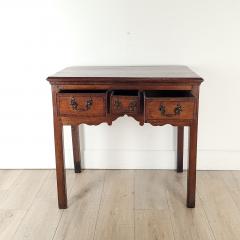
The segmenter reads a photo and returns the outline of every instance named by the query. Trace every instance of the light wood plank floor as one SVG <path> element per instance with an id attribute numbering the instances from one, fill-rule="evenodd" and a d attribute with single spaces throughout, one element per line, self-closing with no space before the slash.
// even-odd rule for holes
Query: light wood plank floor
<path id="1" fill-rule="evenodd" d="M 156 240 L 160 239 L 179 240 L 240 240 L 240 171 L 199 171 L 197 175 L 196 209 L 187 209 L 185 205 L 186 199 L 186 172 L 178 174 L 174 171 L 150 170 L 85 170 L 80 174 L 76 174 L 71 170 L 67 170 L 67 179 L 69 203 L 69 208 L 65 210 L 58 210 L 57 205 L 55 171 L 51 170 L 0 170 L 0 240 L 28 240 L 76 240 L 133 240 Z"/>

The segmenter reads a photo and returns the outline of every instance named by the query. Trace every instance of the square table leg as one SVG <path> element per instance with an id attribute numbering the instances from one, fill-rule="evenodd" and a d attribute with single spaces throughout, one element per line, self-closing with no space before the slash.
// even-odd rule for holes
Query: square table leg
<path id="1" fill-rule="evenodd" d="M 63 135 L 63 127 L 59 120 L 58 122 L 57 119 L 54 123 L 54 129 L 55 147 L 56 167 L 57 180 L 58 200 L 58 205 L 60 209 L 68 208 L 67 207 L 67 195 L 66 182 L 65 169 L 64 154 Z"/>
<path id="2" fill-rule="evenodd" d="M 54 128 L 54 137 L 55 149 L 56 169 L 57 184 L 58 198 L 58 205 L 60 209 L 64 209 L 67 208 L 67 196 L 66 181 L 65 168 L 64 149 L 63 128 L 63 126 L 61 120 L 58 116 L 57 111 L 57 88 L 54 86 L 52 86 L 52 96 L 53 108 Z"/>
<path id="3" fill-rule="evenodd" d="M 197 121 L 195 121 L 190 125 L 189 138 L 189 162 L 188 167 L 187 186 L 187 207 L 192 208 L 196 207 L 195 206 L 195 202 L 196 184 L 196 168 L 197 148 Z"/>
<path id="4" fill-rule="evenodd" d="M 179 126 L 178 128 L 177 126 L 177 172 L 183 172 L 183 156 L 184 140 L 184 128 L 183 126 Z"/>
<path id="5" fill-rule="evenodd" d="M 74 165 L 75 173 L 80 173 L 81 171 L 81 161 L 80 148 L 79 131 L 79 126 L 77 125 L 71 125 L 72 139 L 73 155 L 74 161 Z"/>
<path id="6" fill-rule="evenodd" d="M 67 208 L 67 196 L 66 183 L 65 168 L 64 153 L 63 134 L 63 126 L 59 120 L 55 118 L 54 125 L 54 129 L 55 147 L 56 167 L 57 182 L 58 198 L 58 204 L 60 209 L 64 209 Z"/>

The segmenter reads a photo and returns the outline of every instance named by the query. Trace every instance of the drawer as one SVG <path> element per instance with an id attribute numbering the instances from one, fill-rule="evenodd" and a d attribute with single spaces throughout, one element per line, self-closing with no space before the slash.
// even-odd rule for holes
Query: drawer
<path id="1" fill-rule="evenodd" d="M 73 116 L 94 117 L 101 117 L 106 116 L 106 95 L 107 97 L 106 91 L 74 91 L 68 90 L 57 95 L 58 101 L 59 116 Z"/>
<path id="2" fill-rule="evenodd" d="M 148 91 L 144 93 L 145 111 L 145 120 L 162 120 L 171 119 L 190 120 L 194 118 L 195 104 L 195 99 L 193 95 L 192 95 L 190 91 L 178 91 L 180 90 L 172 91 L 164 90 L 162 91 Z"/>
<path id="3" fill-rule="evenodd" d="M 117 115 L 121 114 L 137 115 L 139 112 L 139 93 L 138 91 L 124 90 L 115 90 L 117 91 L 112 91 L 110 99 L 110 110 L 112 114 Z"/>

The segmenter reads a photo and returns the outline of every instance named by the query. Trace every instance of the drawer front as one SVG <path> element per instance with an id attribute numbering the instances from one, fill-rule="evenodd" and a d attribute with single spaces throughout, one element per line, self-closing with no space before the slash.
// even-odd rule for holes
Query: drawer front
<path id="1" fill-rule="evenodd" d="M 106 116 L 106 94 L 98 94 L 100 93 L 94 94 L 95 93 L 87 94 L 88 93 L 80 94 L 63 94 L 65 93 L 58 95 L 59 113 L 60 116 L 73 116 L 94 117 L 101 117 Z"/>
<path id="2" fill-rule="evenodd" d="M 169 101 L 158 99 L 146 99 L 145 102 L 145 116 L 146 120 L 152 120 L 171 119 L 190 120 L 194 118 L 194 101 L 183 101 L 173 100 Z"/>
<path id="3" fill-rule="evenodd" d="M 129 114 L 134 115 L 138 114 L 139 105 L 138 98 L 137 96 L 113 96 L 115 95 L 111 96 L 111 113 L 114 114 Z"/>

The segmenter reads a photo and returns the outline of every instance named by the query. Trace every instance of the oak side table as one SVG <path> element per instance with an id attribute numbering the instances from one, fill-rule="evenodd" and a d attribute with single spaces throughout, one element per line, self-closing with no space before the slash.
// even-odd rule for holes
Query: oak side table
<path id="1" fill-rule="evenodd" d="M 67 201 L 64 157 L 63 134 L 63 125 L 71 125 L 75 173 L 81 173 L 80 149 L 78 124 L 97 125 L 101 123 L 106 123 L 111 125 L 114 120 L 121 116 L 126 115 L 133 117 L 141 125 L 148 123 L 155 126 L 161 126 L 166 124 L 170 124 L 177 127 L 178 131 L 177 142 L 177 172 L 183 172 L 183 148 L 184 126 L 190 127 L 189 136 L 189 155 L 187 185 L 187 207 L 191 208 L 195 208 L 196 172 L 197 138 L 199 94 L 199 87 L 203 79 L 185 66 L 136 66 L 126 67 L 122 66 L 114 67 L 69 67 L 47 78 L 51 85 L 53 106 L 55 148 L 57 181 L 58 199 L 58 204 L 60 209 L 67 208 Z"/>

